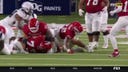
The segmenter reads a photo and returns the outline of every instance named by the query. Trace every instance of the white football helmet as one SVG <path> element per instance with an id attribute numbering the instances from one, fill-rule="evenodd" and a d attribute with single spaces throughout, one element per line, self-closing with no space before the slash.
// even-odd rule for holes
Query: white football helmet
<path id="1" fill-rule="evenodd" d="M 25 11 L 25 12 L 29 13 L 32 9 L 33 11 L 33 7 L 34 8 L 32 3 L 28 1 L 26 1 L 22 3 L 22 7 Z"/>

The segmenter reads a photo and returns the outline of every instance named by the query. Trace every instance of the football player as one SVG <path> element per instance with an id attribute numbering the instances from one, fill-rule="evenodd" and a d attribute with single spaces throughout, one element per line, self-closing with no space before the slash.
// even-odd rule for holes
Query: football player
<path id="1" fill-rule="evenodd" d="M 108 32 L 107 28 L 108 14 L 108 10 L 107 10 L 109 6 L 109 0 L 108 2 L 104 2 L 105 6 L 102 10 L 102 14 L 101 18 L 102 16 L 101 20 L 102 22 L 101 23 L 101 27 L 100 28 L 102 29 L 100 29 L 103 34 L 104 43 L 102 47 L 103 48 L 108 48 L 108 38 L 109 30 Z"/>
<path id="2" fill-rule="evenodd" d="M 51 52 L 52 48 L 52 46 L 53 40 L 52 35 L 46 23 L 44 22 L 39 21 L 35 18 L 33 18 L 27 23 L 29 24 L 25 24 L 23 27 L 23 31 L 25 35 L 26 39 L 26 50 L 31 53 L 47 53 Z"/>
<path id="3" fill-rule="evenodd" d="M 113 14 L 117 13 L 119 17 L 117 21 L 114 25 L 110 31 L 110 33 L 109 37 L 112 44 L 112 46 L 114 50 L 112 54 L 109 56 L 114 57 L 118 57 L 119 56 L 119 52 L 117 44 L 117 41 L 115 36 L 117 33 L 118 32 L 122 29 L 121 28 L 128 26 L 128 19 L 127 21 L 128 15 L 128 0 L 118 0 L 118 3 L 116 3 L 116 9 L 111 11 L 110 10 L 110 15 L 115 15 Z"/>
<path id="4" fill-rule="evenodd" d="M 83 7 L 84 7 L 86 12 L 85 16 L 85 20 L 86 24 L 85 22 L 86 25 L 88 38 L 89 40 L 89 45 L 90 49 L 92 49 L 96 46 L 98 46 L 99 37 L 100 33 L 100 28 L 102 16 L 102 11 L 105 6 L 107 6 L 104 4 L 109 2 L 109 0 L 80 0 L 78 7 L 79 5 L 79 15 L 82 16 L 83 16 L 84 10 L 83 12 Z"/>
<path id="5" fill-rule="evenodd" d="M 79 34 L 83 31 L 83 27 L 82 26 L 79 22 L 75 21 L 73 22 L 72 22 L 69 24 L 64 25 L 62 28 L 58 29 L 58 30 L 55 35 L 56 35 L 56 36 L 55 40 L 57 41 L 55 41 L 60 49 L 60 50 L 64 48 L 65 51 L 66 49 L 67 53 L 73 53 L 74 52 L 72 48 L 74 44 L 75 45 L 76 45 L 83 48 L 83 49 L 87 49 L 86 45 L 79 40 L 74 37 Z"/>
<path id="6" fill-rule="evenodd" d="M 25 51 L 22 45 L 18 40 L 19 39 L 15 39 L 15 37 L 11 37 L 11 34 L 6 27 L 0 25 L 0 53 L 3 54 L 8 55 L 12 54 L 16 54 L 17 52 L 20 53 L 28 54 L 29 53 Z M 10 35 L 9 36 L 9 34 L 10 34 Z"/>
<path id="7" fill-rule="evenodd" d="M 12 13 L 13 14 L 11 14 L 5 18 L 0 21 L 0 25 L 4 28 L 5 28 L 6 33 L 5 31 L 6 40 L 5 38 L 4 43 L 4 47 L 1 49 L 3 49 L 2 51 L 4 51 L 2 52 L 4 54 L 11 54 L 12 50 L 13 52 L 13 47 L 9 47 L 11 46 L 15 46 L 13 44 L 16 42 L 21 45 L 18 46 L 22 46 L 19 42 L 17 38 L 16 40 L 16 36 L 13 29 L 12 30 L 12 26 L 15 26 L 19 29 L 21 29 L 22 23 L 24 21 L 28 21 L 32 16 L 33 11 L 32 13 L 33 6 L 31 2 L 24 2 L 22 6 L 22 8 L 14 10 Z M 9 49 L 8 53 L 7 53 L 3 50 L 5 50 L 8 49 Z M 22 47 L 17 47 L 19 48 L 24 48 Z M 8 48 L 5 49 L 5 46 Z M 23 49 L 19 49 L 21 50 Z"/>

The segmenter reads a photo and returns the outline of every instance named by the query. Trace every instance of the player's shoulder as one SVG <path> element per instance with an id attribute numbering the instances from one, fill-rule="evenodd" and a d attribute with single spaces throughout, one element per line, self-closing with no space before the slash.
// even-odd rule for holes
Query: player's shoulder
<path id="1" fill-rule="evenodd" d="M 20 13 L 24 13 L 22 9 L 23 8 L 16 9 L 18 14 L 19 11 Z"/>
<path id="2" fill-rule="evenodd" d="M 22 29 L 25 30 L 29 29 L 28 28 L 28 24 L 25 24 Z"/>
<path id="3" fill-rule="evenodd" d="M 47 26 L 47 23 L 42 21 L 39 21 L 39 24 L 42 26 Z"/>

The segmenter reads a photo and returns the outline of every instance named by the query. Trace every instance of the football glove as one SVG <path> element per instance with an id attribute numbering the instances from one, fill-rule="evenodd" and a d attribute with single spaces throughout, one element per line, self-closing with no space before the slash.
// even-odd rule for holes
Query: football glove
<path id="1" fill-rule="evenodd" d="M 79 16 L 83 16 L 84 11 L 81 9 L 79 9 Z"/>

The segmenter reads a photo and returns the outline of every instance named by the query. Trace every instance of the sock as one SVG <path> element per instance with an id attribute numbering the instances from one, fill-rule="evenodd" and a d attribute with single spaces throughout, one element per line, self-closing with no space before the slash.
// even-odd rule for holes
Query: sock
<path id="1" fill-rule="evenodd" d="M 115 36 L 111 35 L 109 35 L 110 40 L 112 44 L 112 46 L 114 50 L 117 49 L 118 49 L 116 37 L 115 39 Z"/>
<path id="2" fill-rule="evenodd" d="M 118 52 L 118 49 L 114 49 L 115 52 Z"/>
<path id="3" fill-rule="evenodd" d="M 108 39 L 107 35 L 104 35 L 103 37 L 105 45 L 106 44 L 108 44 Z"/>

